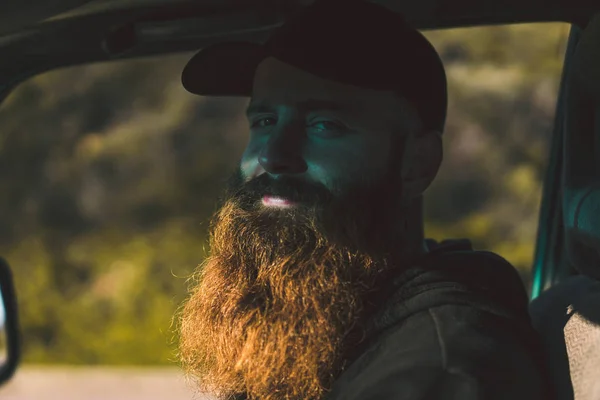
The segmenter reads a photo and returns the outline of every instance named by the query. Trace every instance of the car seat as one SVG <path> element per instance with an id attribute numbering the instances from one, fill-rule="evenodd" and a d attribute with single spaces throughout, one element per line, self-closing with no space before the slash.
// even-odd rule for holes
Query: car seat
<path id="1" fill-rule="evenodd" d="M 548 290 L 532 303 L 530 309 L 533 324 L 541 335 L 558 399 L 600 400 L 600 16 L 595 16 L 583 32 L 572 59 L 565 86 L 564 149 L 562 208 L 566 255 L 578 274 Z"/>

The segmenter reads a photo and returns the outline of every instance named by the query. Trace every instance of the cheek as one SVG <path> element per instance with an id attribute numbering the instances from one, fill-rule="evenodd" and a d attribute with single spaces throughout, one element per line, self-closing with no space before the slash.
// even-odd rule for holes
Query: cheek
<path id="1" fill-rule="evenodd" d="M 240 168 L 243 178 L 247 179 L 251 177 L 257 176 L 265 171 L 258 162 L 259 150 L 256 146 L 249 145 L 244 152 L 241 159 L 240 164 Z"/>
<path id="2" fill-rule="evenodd" d="M 390 164 L 390 144 L 388 140 L 372 141 L 358 141 L 349 145 L 313 149 L 306 152 L 306 159 L 312 179 L 322 182 L 330 188 L 337 185 L 347 186 L 362 185 L 377 181 L 387 175 Z"/>

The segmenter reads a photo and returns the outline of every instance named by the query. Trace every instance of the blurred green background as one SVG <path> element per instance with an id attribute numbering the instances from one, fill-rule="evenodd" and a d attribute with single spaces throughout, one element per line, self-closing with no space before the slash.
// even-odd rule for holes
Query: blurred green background
<path id="1" fill-rule="evenodd" d="M 41 75 L 19 86 L 0 107 L 0 252 L 14 268 L 24 337 L 24 359 L 25 363 L 138 365 L 175 364 L 172 317 L 187 291 L 186 278 L 206 255 L 207 220 L 215 209 L 216 200 L 246 143 L 247 126 L 242 114 L 246 99 L 210 99 L 191 96 L 180 86 L 180 72 L 190 53 L 156 58 L 74 67 Z M 445 141 L 445 158 L 439 177 L 426 196 L 426 235 L 436 239 L 469 237 L 477 248 L 498 252 L 519 268 L 525 284 L 529 286 L 541 191 L 564 52 L 569 26 L 557 23 L 471 28 L 426 32 L 446 63 L 449 79 L 450 102 Z"/>

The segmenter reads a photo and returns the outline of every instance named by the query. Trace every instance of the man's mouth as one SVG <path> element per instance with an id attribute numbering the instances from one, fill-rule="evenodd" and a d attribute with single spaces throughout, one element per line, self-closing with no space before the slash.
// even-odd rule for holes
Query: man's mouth
<path id="1" fill-rule="evenodd" d="M 294 202 L 282 197 L 268 195 L 264 195 L 266 196 L 263 196 L 262 201 L 263 205 L 269 207 L 284 208 L 288 208 L 294 206 Z"/>

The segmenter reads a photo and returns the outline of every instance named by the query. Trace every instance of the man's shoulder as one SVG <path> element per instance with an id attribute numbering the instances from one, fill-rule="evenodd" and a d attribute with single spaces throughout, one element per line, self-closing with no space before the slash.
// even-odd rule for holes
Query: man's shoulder
<path id="1" fill-rule="evenodd" d="M 339 379 L 336 390 L 348 394 L 363 390 L 370 392 L 382 386 L 391 393 L 407 390 L 421 391 L 431 387 L 430 378 L 436 377 L 447 384 L 460 386 L 459 393 L 478 393 L 477 398 L 494 398 L 493 391 L 501 388 L 493 382 L 504 382 L 504 394 L 511 393 L 517 398 L 540 398 L 540 372 L 535 360 L 535 339 L 527 312 L 527 297 L 518 273 L 510 263 L 494 253 L 474 251 L 467 248 L 446 247 L 443 251 L 434 251 L 396 279 L 397 291 L 374 319 L 369 344 Z"/>
<path id="2" fill-rule="evenodd" d="M 381 331 L 400 322 L 410 316 L 429 309 L 445 305 L 461 305 L 479 309 L 508 318 L 524 319 L 528 321 L 528 298 L 525 288 L 517 271 L 510 263 L 500 256 L 492 252 L 472 250 L 466 241 L 454 241 L 452 242 L 443 242 L 430 249 L 429 253 L 402 271 L 390 282 L 392 295 L 379 305 L 379 311 L 372 319 L 372 325 L 369 330 Z"/>
<path id="3" fill-rule="evenodd" d="M 425 394 L 432 395 L 436 388 L 452 388 L 452 392 L 426 398 L 489 399 L 513 397 L 517 399 L 541 399 L 543 387 L 541 373 L 527 340 L 524 340 L 523 331 L 506 318 L 466 305 L 448 304 L 422 310 L 382 333 L 371 344 L 344 372 L 336 383 L 332 399 L 358 399 L 362 400 L 385 398 L 424 398 Z M 387 397 L 377 397 L 385 393 Z"/>

